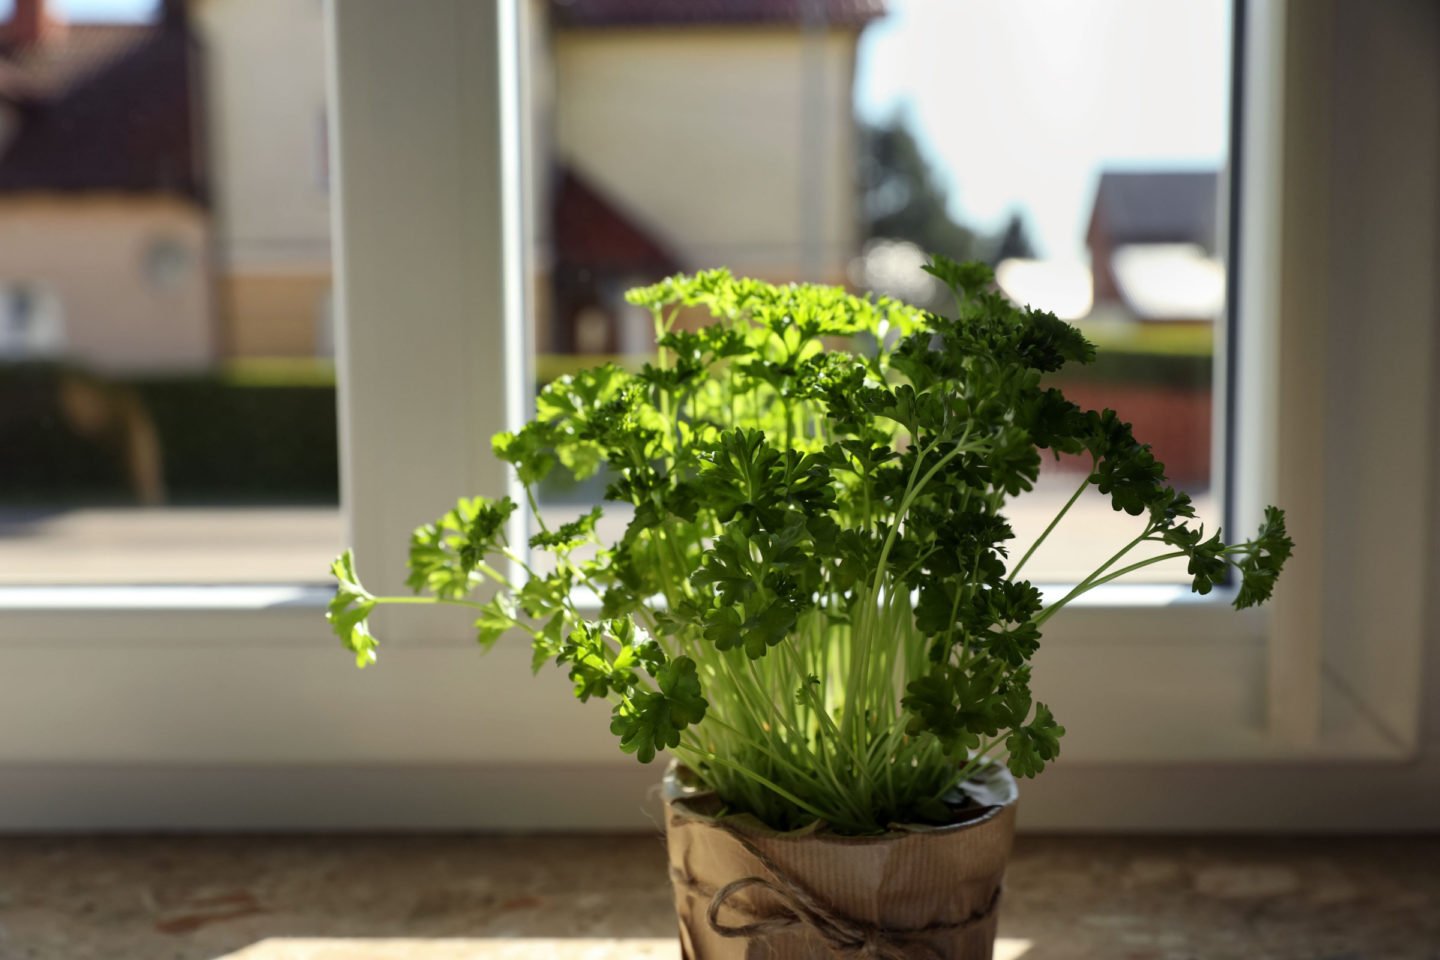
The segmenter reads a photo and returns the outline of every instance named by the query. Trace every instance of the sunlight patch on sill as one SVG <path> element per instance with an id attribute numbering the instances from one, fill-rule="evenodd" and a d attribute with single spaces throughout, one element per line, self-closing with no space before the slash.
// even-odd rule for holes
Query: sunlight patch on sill
<path id="1" fill-rule="evenodd" d="M 492 937 L 488 938 L 426 938 L 406 939 L 372 938 L 274 938 L 266 939 L 216 960 L 529 960 L 541 958 L 560 960 L 618 960 L 625 957 L 640 960 L 676 960 L 679 956 L 678 942 L 673 938 L 551 938 Z"/>
<path id="2" fill-rule="evenodd" d="M 285 584 L 235 584 L 231 585 L 48 585 L 20 586 L 0 585 L 0 610 L 33 611 L 63 610 L 68 611 L 246 611 L 290 607 L 322 609 L 333 594 L 333 587 L 325 585 Z"/>
<path id="3" fill-rule="evenodd" d="M 678 960 L 679 948 L 675 938 L 566 938 L 517 938 L 498 937 L 457 939 L 273 938 L 263 940 L 216 960 L 530 960 L 535 957 L 563 960 Z M 994 960 L 1018 960 L 1028 954 L 1033 944 L 1031 940 L 1001 937 L 996 942 Z"/>

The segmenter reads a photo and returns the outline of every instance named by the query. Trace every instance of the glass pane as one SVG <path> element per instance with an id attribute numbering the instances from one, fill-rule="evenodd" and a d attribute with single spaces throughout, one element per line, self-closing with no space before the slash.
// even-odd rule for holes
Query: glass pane
<path id="1" fill-rule="evenodd" d="M 639 365 L 653 350 L 649 317 L 623 303 L 624 289 L 676 272 L 720 266 L 769 280 L 833 282 L 945 308 L 921 267 L 926 250 L 990 262 L 1006 295 L 1075 322 L 1101 348 L 1099 362 L 1054 378 L 1073 400 L 1087 407 L 1115 408 L 1168 466 L 1172 483 L 1192 494 L 1207 524 L 1219 518 L 1218 490 L 1212 484 L 1213 330 L 1225 313 L 1225 272 L 1220 256 L 1228 141 L 1230 26 L 1227 0 L 1177 4 L 1100 0 L 1082 4 L 940 0 L 742 4 L 722 14 L 719 6 L 574 0 L 532 4 L 533 237 L 539 273 L 534 337 L 540 383 L 605 357 Z M 1093 490 L 1082 497 L 1026 568 L 1037 581 L 1072 581 L 1090 572 L 1138 531 Z M 1021 547 L 1034 540 L 1082 480 L 1088 463 L 1047 463 L 1036 489 L 1008 507 Z M 602 497 L 603 478 L 576 487 L 556 479 L 542 492 L 542 511 L 559 522 Z M 1142 573 L 1151 580 L 1184 579 L 1184 566 L 1155 565 Z M 606 522 L 619 531 L 627 520 L 608 505 Z"/>
<path id="2" fill-rule="evenodd" d="M 188 4 L 175 0 L 14 0 L 0 8 L 0 62 L 6 86 L 0 96 L 0 537 L 0 583 L 139 583 L 320 581 L 339 540 L 321 4 L 284 1 Z"/>

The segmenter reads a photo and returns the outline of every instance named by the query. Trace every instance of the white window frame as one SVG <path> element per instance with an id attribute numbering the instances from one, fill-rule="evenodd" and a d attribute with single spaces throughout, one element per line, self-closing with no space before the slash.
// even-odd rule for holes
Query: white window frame
<path id="1" fill-rule="evenodd" d="M 1029 827 L 1237 828 L 1278 825 L 1329 827 L 1364 822 L 1375 791 L 1353 789 L 1355 760 L 1401 787 L 1389 802 L 1390 825 L 1436 825 L 1440 814 L 1404 790 L 1440 783 L 1440 763 L 1417 765 L 1425 629 L 1437 619 L 1425 602 L 1435 521 L 1435 404 L 1414 399 L 1436 381 L 1436 328 L 1415 323 L 1437 300 L 1429 275 L 1438 242 L 1409 205 L 1435 209 L 1437 143 L 1409 132 L 1405 151 L 1385 151 L 1397 125 L 1426 105 L 1366 101 L 1394 72 L 1436 76 L 1410 26 L 1428 16 L 1418 8 L 1399 15 L 1276 0 L 1247 4 L 1240 311 L 1252 319 L 1239 328 L 1236 515 L 1248 529 L 1266 501 L 1285 504 L 1299 548 L 1271 609 L 1235 614 L 1222 596 L 1192 598 L 1181 587 L 1116 587 L 1096 592 L 1051 625 L 1036 665 L 1036 685 L 1068 729 L 1062 761 L 1026 790 Z M 640 827 L 637 799 L 658 773 L 618 753 L 595 707 L 579 706 L 554 675 L 530 681 L 524 644 L 503 644 L 482 660 L 465 621 L 449 610 L 381 611 L 382 665 L 351 672 L 319 616 L 328 590 L 282 586 L 189 588 L 27 588 L 0 592 L 0 828 L 313 826 Z M 343 506 L 367 583 L 398 591 L 409 532 L 467 492 L 514 492 L 487 438 L 523 420 L 531 378 L 522 236 L 521 91 L 525 2 L 334 0 L 328 4 Z M 1333 38 L 1348 18 L 1371 32 L 1341 53 Z M 1319 813 L 1294 813 L 1321 789 L 1332 801 Z M 1328 229 L 1340 221 L 1371 229 L 1361 241 Z M 1372 138 L 1361 150 L 1337 147 L 1355 133 Z M 1338 68 L 1363 78 L 1337 90 Z M 1363 336 L 1344 320 L 1367 315 Z"/>

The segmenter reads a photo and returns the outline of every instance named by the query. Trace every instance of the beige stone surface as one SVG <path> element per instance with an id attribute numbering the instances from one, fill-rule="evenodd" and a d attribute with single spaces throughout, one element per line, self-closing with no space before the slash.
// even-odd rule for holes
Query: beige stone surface
<path id="1" fill-rule="evenodd" d="M 673 914 L 661 840 L 655 836 L 548 836 L 418 835 L 414 836 L 0 837 L 0 959 L 17 960 L 493 960 L 500 958 L 675 958 Z M 1014 854 L 1001 915 L 998 960 L 1434 960 L 1440 952 L 1440 838 L 1337 839 L 1209 838 L 1053 838 L 1021 836 Z"/>
<path id="2" fill-rule="evenodd" d="M 366 960 L 529 960 L 540 957 L 568 960 L 609 960 L 622 957 L 638 960 L 679 960 L 678 942 L 670 938 L 616 938 L 602 939 L 582 938 L 428 939 L 378 939 L 366 940 L 297 938 L 266 940 L 227 956 L 224 960 L 355 960 L 362 957 Z"/>

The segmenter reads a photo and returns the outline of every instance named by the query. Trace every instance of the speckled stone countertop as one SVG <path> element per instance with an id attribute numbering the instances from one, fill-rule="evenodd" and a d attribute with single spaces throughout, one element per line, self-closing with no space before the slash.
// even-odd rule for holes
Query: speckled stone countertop
<path id="1" fill-rule="evenodd" d="M 9 960 L 516 960 L 523 958 L 677 958 L 662 842 L 655 837 L 425 835 L 421 836 L 0 838 L 0 959 Z M 1020 837 L 1008 878 L 996 958 L 1034 960 L 1097 958 L 1132 960 L 1440 960 L 1440 838 L 1310 840 Z"/>

